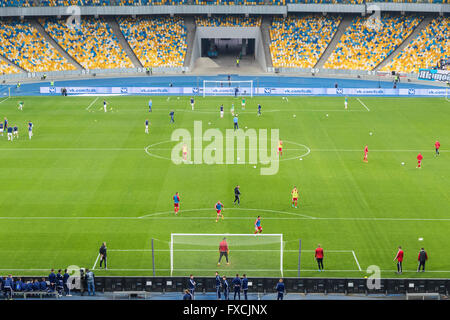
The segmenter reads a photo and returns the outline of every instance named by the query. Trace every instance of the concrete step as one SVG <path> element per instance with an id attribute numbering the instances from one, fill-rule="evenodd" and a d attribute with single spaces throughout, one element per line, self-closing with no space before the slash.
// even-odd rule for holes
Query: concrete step
<path id="1" fill-rule="evenodd" d="M 75 66 L 77 70 L 80 70 L 85 69 L 66 51 L 51 37 L 40 23 L 38 20 L 32 20 L 30 21 L 33 27 L 37 29 L 41 36 L 54 48 L 70 63 Z"/>
<path id="2" fill-rule="evenodd" d="M 114 17 L 106 17 L 105 19 L 108 24 L 112 29 L 117 38 L 119 43 L 131 61 L 135 68 L 141 67 L 142 68 L 143 66 L 139 59 L 138 59 L 136 55 L 125 38 L 121 30 L 119 25 L 115 19 Z"/>
<path id="3" fill-rule="evenodd" d="M 184 66 L 187 67 L 191 66 L 192 53 L 194 44 L 196 29 L 195 20 L 194 22 L 194 17 L 190 16 L 184 18 L 184 25 L 186 26 L 187 38 L 186 40 L 187 44 L 187 48 L 186 55 L 184 61 Z"/>
<path id="4" fill-rule="evenodd" d="M 271 24 L 272 18 L 269 16 L 264 16 L 262 21 L 261 28 L 261 33 L 264 50 L 266 66 L 267 68 L 271 68 L 273 67 L 273 63 L 272 58 L 270 51 L 270 40 L 271 42 L 270 36 L 270 32 L 269 32 Z"/>
<path id="5" fill-rule="evenodd" d="M 418 37 L 421 31 L 427 27 L 434 17 L 435 16 L 426 16 L 413 31 L 402 43 L 400 46 L 389 55 L 372 70 L 377 71 L 379 70 L 391 62 L 392 58 L 396 57 L 399 53 L 409 45 L 412 41 Z"/>
<path id="6" fill-rule="evenodd" d="M 314 67 L 315 68 L 322 68 L 325 63 L 329 58 L 339 42 L 342 36 L 350 25 L 352 21 L 353 17 L 351 16 L 344 16 L 340 23 L 338 28 L 329 44 L 323 53 Z"/>

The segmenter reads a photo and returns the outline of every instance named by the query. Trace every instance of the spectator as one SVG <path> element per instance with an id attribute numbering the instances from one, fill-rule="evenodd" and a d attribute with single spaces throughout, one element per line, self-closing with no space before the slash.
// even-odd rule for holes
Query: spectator
<path id="1" fill-rule="evenodd" d="M 24 286 L 24 291 L 31 292 L 29 291 L 33 291 L 33 285 L 32 281 L 27 281 L 25 285 Z"/>
<path id="2" fill-rule="evenodd" d="M 189 291 L 192 296 L 192 300 L 194 300 L 194 294 L 196 285 L 196 281 L 195 283 L 194 278 L 192 274 L 191 273 L 190 278 L 188 282 L 188 285 Z"/>
<path id="3" fill-rule="evenodd" d="M 40 291 L 47 291 L 48 287 L 47 288 L 47 283 L 45 279 L 46 278 L 42 278 L 41 282 L 40 283 Z"/>
<path id="4" fill-rule="evenodd" d="M 12 300 L 13 285 L 14 283 L 11 273 L 5 280 L 3 284 L 3 288 L 5 293 L 5 295 L 8 300 Z"/>
<path id="5" fill-rule="evenodd" d="M 94 277 L 94 273 L 88 269 L 86 269 L 86 277 L 88 292 L 89 297 L 91 294 L 95 296 L 95 290 Z"/>
<path id="6" fill-rule="evenodd" d="M 183 300 L 193 300 L 193 298 L 190 292 L 191 291 L 187 289 L 186 288 L 185 293 L 183 297 Z"/>
<path id="7" fill-rule="evenodd" d="M 69 277 L 70 279 L 70 274 L 69 276 L 67 269 L 65 269 L 65 272 L 63 276 L 63 283 L 64 291 L 66 296 L 71 296 L 70 294 L 70 290 L 67 284 Z"/>
<path id="8" fill-rule="evenodd" d="M 229 300 L 229 285 L 226 279 L 226 275 L 225 277 L 224 275 L 222 279 L 223 287 L 224 300 Z"/>
<path id="9" fill-rule="evenodd" d="M 425 270 L 425 264 L 428 259 L 428 256 L 424 248 L 420 248 L 422 249 L 419 251 L 418 259 L 419 263 L 418 267 L 417 272 L 420 272 L 421 267 L 422 268 L 422 272 L 426 271 Z"/>
<path id="10" fill-rule="evenodd" d="M 55 290 L 56 282 L 56 274 L 54 273 L 54 269 L 51 269 L 51 273 L 49 274 L 48 278 L 50 285 L 50 290 Z"/>
<path id="11" fill-rule="evenodd" d="M 242 288 L 244 295 L 244 299 L 247 300 L 248 300 L 247 294 L 248 288 L 248 280 L 246 276 L 246 274 L 243 274 L 242 284 Z"/>
<path id="12" fill-rule="evenodd" d="M 241 279 L 240 279 L 238 274 L 236 274 L 236 276 L 232 281 L 233 286 L 234 284 L 234 300 L 236 300 L 236 296 L 237 294 L 240 301 L 240 293 L 242 282 L 241 284 Z"/>
<path id="13" fill-rule="evenodd" d="M 15 281 L 14 286 L 14 291 L 21 292 L 19 291 L 24 291 L 25 284 L 22 282 L 21 278 L 19 278 Z"/>
<path id="14" fill-rule="evenodd" d="M 278 294 L 277 296 L 277 300 L 283 300 L 283 298 L 285 290 L 285 286 L 283 280 L 284 279 L 279 279 L 279 281 L 276 287 L 276 290 Z"/>

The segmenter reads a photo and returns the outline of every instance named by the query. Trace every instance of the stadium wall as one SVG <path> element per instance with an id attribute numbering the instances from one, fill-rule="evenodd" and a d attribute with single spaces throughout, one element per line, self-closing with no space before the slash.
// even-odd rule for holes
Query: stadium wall
<path id="1" fill-rule="evenodd" d="M 286 6 L 272 5 L 263 5 L 253 6 L 235 5 L 231 6 L 223 5 L 196 5 L 142 6 L 80 6 L 80 15 L 85 16 L 100 15 L 104 16 L 109 15 L 117 16 L 124 15 L 157 15 L 161 14 L 178 15 L 209 14 L 230 14 L 279 15 L 287 15 L 288 13 L 303 12 L 336 13 L 359 13 L 363 15 L 373 12 L 372 6 L 377 6 L 380 12 L 388 11 L 395 12 L 429 12 L 442 14 L 446 13 L 450 13 L 450 4 L 424 3 L 392 3 L 371 2 L 364 4 L 291 4 Z M 68 7 L 5 7 L 0 10 L 0 17 L 54 16 L 68 16 L 73 14 L 73 10 Z"/>
<path id="2" fill-rule="evenodd" d="M 383 294 L 387 295 L 394 294 L 423 293 L 436 293 L 447 296 L 450 289 L 450 279 L 376 279 L 380 282 L 376 284 L 374 279 L 354 278 L 284 278 L 286 293 L 301 293 L 306 294 L 315 293 L 330 294 L 334 293 L 341 294 Z M 180 292 L 180 294 L 186 289 L 189 277 L 107 277 L 97 276 L 95 279 L 95 289 L 97 292 L 142 291 L 159 293 L 172 292 Z M 269 294 L 276 292 L 275 288 L 279 278 L 257 278 L 249 277 L 249 293 Z M 196 293 L 215 292 L 215 277 L 196 277 Z M 73 288 L 82 292 L 86 291 L 83 274 L 81 274 L 81 281 L 74 281 L 77 285 Z M 33 278 L 25 276 L 21 278 L 25 282 Z"/>

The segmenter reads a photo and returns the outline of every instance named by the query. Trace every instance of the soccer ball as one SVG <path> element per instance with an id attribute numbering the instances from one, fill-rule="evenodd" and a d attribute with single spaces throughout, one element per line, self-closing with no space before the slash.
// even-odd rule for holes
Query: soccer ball
<path id="1" fill-rule="evenodd" d="M 303 158 L 299 158 L 300 162 L 302 159 Z"/>
<path id="2" fill-rule="evenodd" d="M 295 118 L 296 116 L 294 113 L 293 117 Z"/>
<path id="3" fill-rule="evenodd" d="M 373 133 L 371 132 L 369 132 L 369 134 L 371 137 Z"/>
<path id="4" fill-rule="evenodd" d="M 245 130 L 246 129 L 249 127 L 245 126 Z"/>
<path id="5" fill-rule="evenodd" d="M 402 166 L 405 165 L 405 162 L 402 162 L 401 164 Z"/>
<path id="6" fill-rule="evenodd" d="M 328 114 L 326 114 L 326 117 L 328 117 Z"/>
<path id="7" fill-rule="evenodd" d="M 256 169 L 256 166 L 253 167 Z"/>
<path id="8" fill-rule="evenodd" d="M 179 98 L 181 97 L 177 97 L 177 100 L 181 99 Z"/>
<path id="9" fill-rule="evenodd" d="M 211 122 L 208 122 L 208 125 L 211 125 Z"/>

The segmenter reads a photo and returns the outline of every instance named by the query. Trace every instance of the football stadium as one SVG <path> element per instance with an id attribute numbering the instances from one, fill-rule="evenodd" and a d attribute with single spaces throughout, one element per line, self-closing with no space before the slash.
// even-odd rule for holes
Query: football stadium
<path id="1" fill-rule="evenodd" d="M 24 300 L 134 299 L 147 300 L 295 300 L 309 299 L 446 300 L 450 289 L 450 10 L 447 0 L 29 0 L 0 0 L 0 225 L 1 298 Z"/>

